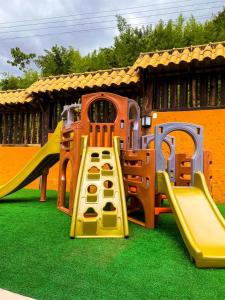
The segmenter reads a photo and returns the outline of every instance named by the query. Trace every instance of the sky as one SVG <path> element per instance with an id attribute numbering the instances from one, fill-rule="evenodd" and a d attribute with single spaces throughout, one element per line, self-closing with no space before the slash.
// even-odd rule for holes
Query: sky
<path id="1" fill-rule="evenodd" d="M 6 1 L 0 0 L 0 77 L 5 71 L 14 75 L 20 74 L 16 67 L 11 66 L 6 62 L 11 58 L 10 51 L 11 48 L 18 47 L 26 53 L 35 53 L 38 55 L 44 54 L 44 48 L 50 50 L 53 45 L 57 44 L 67 47 L 71 46 L 79 50 L 83 56 L 95 49 L 112 46 L 114 37 L 118 34 L 116 26 L 116 15 L 120 15 L 126 18 L 131 25 L 140 26 L 150 24 L 154 25 L 161 19 L 166 22 L 169 19 L 176 20 L 181 12 L 187 19 L 191 14 L 195 16 L 197 20 L 202 22 L 223 9 L 225 5 L 225 0 L 161 0 L 157 1 L 137 0 L 65 0 L 12 0 Z"/>

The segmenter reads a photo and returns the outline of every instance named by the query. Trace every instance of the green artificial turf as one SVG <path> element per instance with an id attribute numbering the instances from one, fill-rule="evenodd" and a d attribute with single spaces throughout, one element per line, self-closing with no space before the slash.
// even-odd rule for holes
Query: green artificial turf
<path id="1" fill-rule="evenodd" d="M 161 215 L 158 228 L 154 230 L 147 230 L 135 224 L 129 224 L 130 232 L 130 239 L 69 239 L 70 217 L 56 210 L 56 192 L 48 191 L 48 203 L 38 203 L 39 191 L 23 190 L 7 197 L 11 200 L 0 202 L 0 287 L 38 299 L 60 299 L 64 300 L 75 299 L 186 299 L 225 299 L 225 269 L 197 269 L 190 260 L 172 215 Z M 220 206 L 220 208 L 225 216 L 225 206 Z"/>

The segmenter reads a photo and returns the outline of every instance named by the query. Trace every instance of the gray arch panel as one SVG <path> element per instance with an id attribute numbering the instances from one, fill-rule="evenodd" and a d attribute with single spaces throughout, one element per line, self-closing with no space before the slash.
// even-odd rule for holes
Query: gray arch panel
<path id="1" fill-rule="evenodd" d="M 74 109 L 79 108 L 77 109 L 81 109 L 81 104 L 75 104 L 77 103 L 69 105 L 64 105 L 63 110 L 63 112 L 61 114 L 62 120 L 63 118 L 63 123 L 65 128 L 69 128 L 74 121 Z"/>
<path id="2" fill-rule="evenodd" d="M 175 182 L 176 178 L 176 155 L 175 151 L 176 147 L 176 142 L 174 137 L 167 135 L 164 140 L 164 141 L 168 146 L 170 149 L 170 155 L 168 159 L 168 162 L 167 171 L 172 182 Z M 156 137 L 152 134 L 150 135 L 146 135 L 142 136 L 142 149 L 147 149 L 150 142 L 154 140 L 155 138 Z"/>
<path id="3" fill-rule="evenodd" d="M 140 113 L 140 108 L 136 101 L 129 99 L 128 102 L 128 117 L 130 112 L 133 109 L 135 113 L 134 126 L 133 130 L 134 132 L 134 141 L 133 145 L 134 151 L 137 151 L 139 148 L 139 131 Z M 128 137 L 127 139 L 127 143 L 129 146 Z M 128 128 L 128 132 L 130 133 L 130 128 Z M 130 136 L 129 138 L 131 138 Z"/>
<path id="4" fill-rule="evenodd" d="M 157 125 L 155 128 L 155 138 L 156 160 L 156 172 L 161 170 L 165 170 L 165 160 L 164 156 L 162 152 L 162 143 L 166 136 L 173 131 L 181 131 L 185 132 L 190 135 L 195 145 L 195 151 L 192 157 L 192 171 L 191 169 L 192 175 L 192 183 L 194 179 L 194 174 L 198 171 L 204 172 L 203 171 L 203 127 L 201 126 L 189 123 L 175 122 L 171 122 L 173 123 L 168 123 Z"/>

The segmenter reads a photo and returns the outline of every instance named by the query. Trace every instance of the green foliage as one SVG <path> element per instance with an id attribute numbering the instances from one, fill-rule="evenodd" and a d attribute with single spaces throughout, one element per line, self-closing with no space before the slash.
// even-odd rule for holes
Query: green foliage
<path id="1" fill-rule="evenodd" d="M 30 71 L 25 72 L 23 76 L 21 78 L 22 82 L 21 80 L 21 88 L 26 88 L 30 86 L 33 82 L 37 81 L 39 76 L 38 72 L 33 70 L 28 70 Z"/>
<path id="2" fill-rule="evenodd" d="M 96 50 L 87 55 L 82 58 L 83 63 L 82 67 L 82 71 L 93 71 L 103 69 L 107 69 L 118 66 L 117 65 L 117 61 L 115 56 L 115 52 L 113 48 L 112 47 L 108 48 L 100 48 L 98 51 Z"/>
<path id="3" fill-rule="evenodd" d="M 194 17 L 192 16 L 187 22 L 185 26 L 183 31 L 183 35 L 184 45 L 190 45 L 203 44 L 205 41 L 204 26 L 196 21 Z"/>
<path id="4" fill-rule="evenodd" d="M 125 19 L 120 16 L 117 17 L 117 18 L 119 34 L 114 40 L 114 48 L 116 59 L 116 67 L 122 67 L 127 66 L 133 63 L 138 56 L 143 46 L 143 38 L 146 33 L 144 28 L 140 29 L 136 27 L 133 28 L 132 26 L 127 23 Z"/>
<path id="5" fill-rule="evenodd" d="M 29 70 L 24 72 L 23 76 L 18 77 L 11 75 L 7 73 L 3 73 L 4 77 L 1 81 L 0 84 L 0 89 L 3 90 L 20 89 L 24 89 L 28 87 L 34 82 L 38 80 L 38 72 L 33 70 Z"/>
<path id="6" fill-rule="evenodd" d="M 8 60 L 7 63 L 12 64 L 10 65 L 15 66 L 19 68 L 19 70 L 24 71 L 25 71 L 30 64 L 32 60 L 36 57 L 36 54 L 33 53 L 27 54 L 21 51 L 19 47 L 15 47 L 17 48 L 12 48 L 11 51 L 12 61 Z"/>
<path id="7" fill-rule="evenodd" d="M 51 48 L 51 50 L 44 50 L 45 54 L 40 56 L 36 59 L 36 63 L 37 65 L 41 70 L 42 77 L 43 76 L 58 75 L 62 74 L 66 74 L 70 73 L 74 70 L 79 70 L 79 66 L 81 58 L 79 51 L 76 50 L 71 47 L 67 48 L 60 46 L 56 45 Z"/>
<path id="8" fill-rule="evenodd" d="M 209 30 L 212 34 L 212 37 L 214 41 L 224 40 L 225 38 L 225 7 L 224 10 L 218 14 L 218 15 L 213 18 L 212 23 L 213 24 L 208 24 L 209 22 L 207 23 L 208 27 L 207 25 L 208 32 Z"/>
<path id="9" fill-rule="evenodd" d="M 44 50 L 44 54 L 37 57 L 34 53 L 26 54 L 17 47 L 11 49 L 13 60 L 7 62 L 23 71 L 23 76 L 17 77 L 6 74 L 1 83 L 2 89 L 6 89 L 23 88 L 29 86 L 38 76 L 37 72 L 31 71 L 27 69 L 33 61 L 39 69 L 42 76 L 46 76 L 93 71 L 103 69 L 109 69 L 115 67 L 125 67 L 133 64 L 141 52 L 147 52 L 181 47 L 225 40 L 225 9 L 224 9 L 209 20 L 203 23 L 197 22 L 193 15 L 186 22 L 181 14 L 176 21 L 170 20 L 166 23 L 161 20 L 154 26 L 150 25 L 139 27 L 133 27 L 121 16 L 117 16 L 117 25 L 119 33 L 114 39 L 113 45 L 111 47 L 94 50 L 85 56 L 81 56 L 80 52 L 72 47 L 66 48 L 55 44 L 50 50 Z"/>
<path id="10" fill-rule="evenodd" d="M 4 77 L 5 78 L 1 79 L 1 83 L 0 84 L 1 90 L 9 90 L 16 89 L 20 88 L 19 81 L 19 77 L 14 76 L 9 74 L 10 73 L 3 73 Z"/>

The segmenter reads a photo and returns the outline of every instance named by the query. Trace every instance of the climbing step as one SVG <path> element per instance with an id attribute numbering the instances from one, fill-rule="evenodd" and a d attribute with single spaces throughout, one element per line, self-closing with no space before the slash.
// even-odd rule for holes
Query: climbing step
<path id="1" fill-rule="evenodd" d="M 83 137 L 83 150 L 80 168 L 78 177 L 78 181 L 74 204 L 72 219 L 70 237 L 121 237 L 128 236 L 128 228 L 126 206 L 126 204 L 119 155 L 119 138 L 114 136 L 114 147 L 87 147 L 87 137 Z"/>

